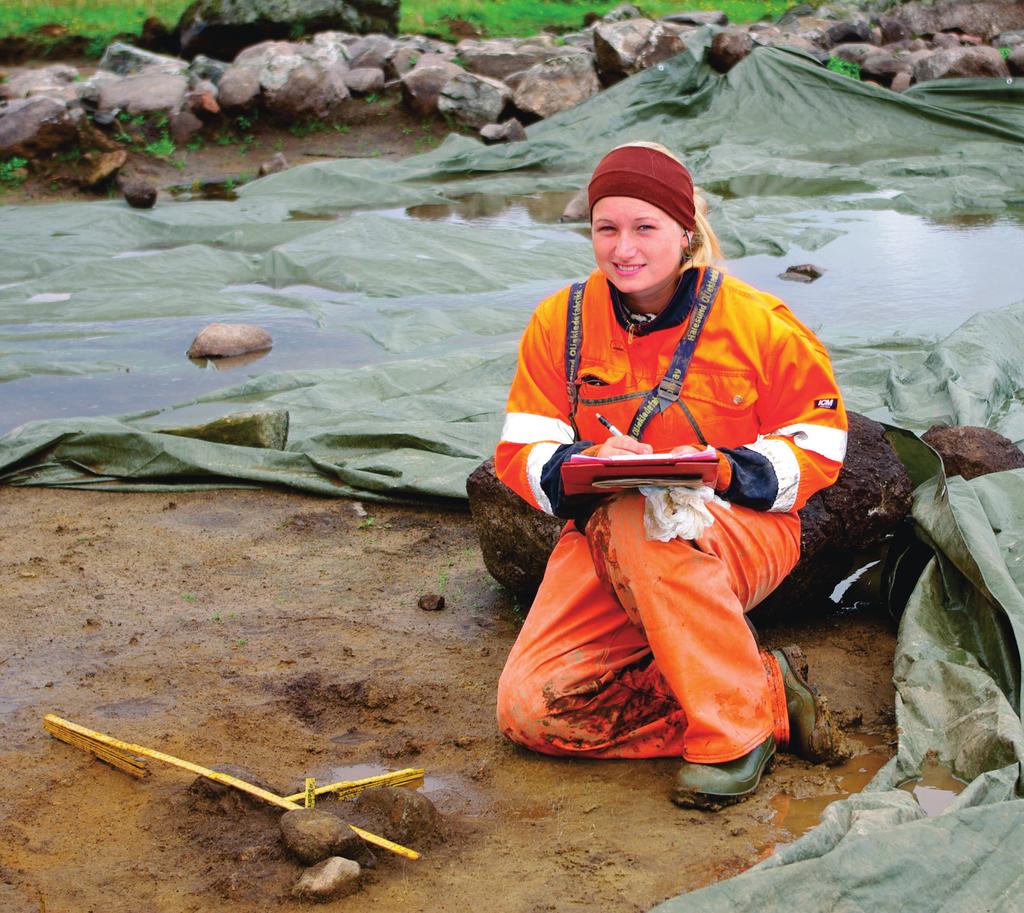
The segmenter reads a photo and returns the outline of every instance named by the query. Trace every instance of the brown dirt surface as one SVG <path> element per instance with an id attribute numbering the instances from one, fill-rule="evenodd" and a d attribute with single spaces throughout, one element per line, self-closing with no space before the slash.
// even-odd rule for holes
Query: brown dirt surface
<path id="1" fill-rule="evenodd" d="M 782 816 L 800 803 L 840 793 L 840 771 L 783 756 L 752 799 L 715 814 L 676 809 L 667 799 L 675 767 L 673 761 L 587 762 L 534 755 L 502 739 L 494 724 L 494 688 L 522 612 L 486 575 L 468 514 L 421 507 L 362 505 L 271 491 L 228 490 L 164 495 L 0 488 L 0 586 L 4 616 L 0 640 L 0 707 L 5 735 L 0 750 L 0 907 L 51 913 L 299 910 L 304 905 L 289 896 L 302 867 L 284 854 L 275 810 L 245 801 L 214 801 L 190 787 L 193 776 L 153 761 L 148 779 L 136 780 L 45 734 L 41 718 L 50 711 L 74 722 L 205 765 L 237 764 L 280 791 L 299 792 L 307 775 L 326 782 L 416 765 L 428 773 L 422 789 L 444 818 L 439 839 L 424 839 L 420 861 L 406 861 L 379 850 L 361 892 L 344 900 L 348 910 L 639 911 L 671 896 L 739 873 L 794 837 Z M 808 656 L 811 674 L 849 731 L 886 757 L 893 737 L 892 635 L 883 617 L 863 610 L 760 632 L 767 647 L 797 641 Z M 445 609 L 427 613 L 416 604 L 423 594 L 445 595 Z"/>

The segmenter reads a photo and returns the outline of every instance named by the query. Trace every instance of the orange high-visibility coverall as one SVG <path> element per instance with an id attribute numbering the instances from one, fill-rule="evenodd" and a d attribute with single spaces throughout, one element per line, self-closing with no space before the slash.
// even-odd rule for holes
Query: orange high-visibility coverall
<path id="1" fill-rule="evenodd" d="M 579 517 L 594 511 L 582 534 L 580 521 L 567 523 L 498 685 L 498 725 L 509 738 L 540 752 L 608 757 L 681 757 L 706 764 L 730 760 L 746 754 L 771 734 L 784 741 L 788 732 L 781 679 L 773 657 L 760 653 L 743 615 L 779 584 L 799 558 L 799 509 L 814 492 L 835 482 L 845 454 L 847 419 L 826 351 L 780 300 L 726 275 L 698 342 L 677 403 L 652 419 L 641 437 L 658 451 L 701 441 L 694 427 L 721 454 L 718 492 L 730 505 L 710 504 L 716 522 L 697 541 L 650 541 L 643 532 L 643 495 L 626 492 L 587 506 L 562 495 L 558 472 L 562 459 L 608 437 L 595 416 L 599 412 L 620 428 L 628 428 L 639 405 L 661 379 L 686 328 L 686 318 L 705 271 L 688 270 L 666 312 L 644 327 L 632 325 L 619 297 L 599 270 L 589 277 L 583 302 L 583 342 L 578 374 L 579 406 L 572 417 L 564 367 L 569 288 L 540 303 L 523 336 L 495 465 L 499 478 L 535 507 L 560 516 Z"/>

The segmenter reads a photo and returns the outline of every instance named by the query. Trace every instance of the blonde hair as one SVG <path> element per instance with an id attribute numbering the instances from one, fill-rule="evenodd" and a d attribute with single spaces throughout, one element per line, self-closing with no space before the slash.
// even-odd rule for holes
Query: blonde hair
<path id="1" fill-rule="evenodd" d="M 722 255 L 720 244 L 707 218 L 708 205 L 703 195 L 695 185 L 694 190 L 695 225 L 689 246 L 684 252 L 685 258 L 682 269 L 718 266 Z M 684 164 L 675 154 L 662 144 L 648 141 L 635 141 L 615 147 L 615 149 L 634 147 L 652 149 L 665 155 L 685 168 Z"/>

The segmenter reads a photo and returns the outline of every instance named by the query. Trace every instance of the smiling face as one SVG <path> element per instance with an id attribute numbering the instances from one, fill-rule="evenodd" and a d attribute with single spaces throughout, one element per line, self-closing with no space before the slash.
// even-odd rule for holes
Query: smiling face
<path id="1" fill-rule="evenodd" d="M 683 250 L 688 242 L 683 228 L 665 212 L 652 204 L 632 197 L 603 197 L 595 203 L 592 212 L 592 240 L 597 267 L 624 294 L 631 309 L 638 312 L 659 313 L 669 301 L 678 282 Z"/>

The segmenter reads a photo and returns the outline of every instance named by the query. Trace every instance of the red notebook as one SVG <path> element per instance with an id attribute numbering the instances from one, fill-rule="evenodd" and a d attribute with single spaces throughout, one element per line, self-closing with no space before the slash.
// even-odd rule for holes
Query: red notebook
<path id="1" fill-rule="evenodd" d="M 607 457 L 595 457 L 575 454 L 561 466 L 563 489 L 566 495 L 599 493 L 605 491 L 626 489 L 649 485 L 656 486 L 714 487 L 718 472 L 718 456 L 713 448 L 709 447 L 703 451 L 676 456 L 666 453 Z"/>

